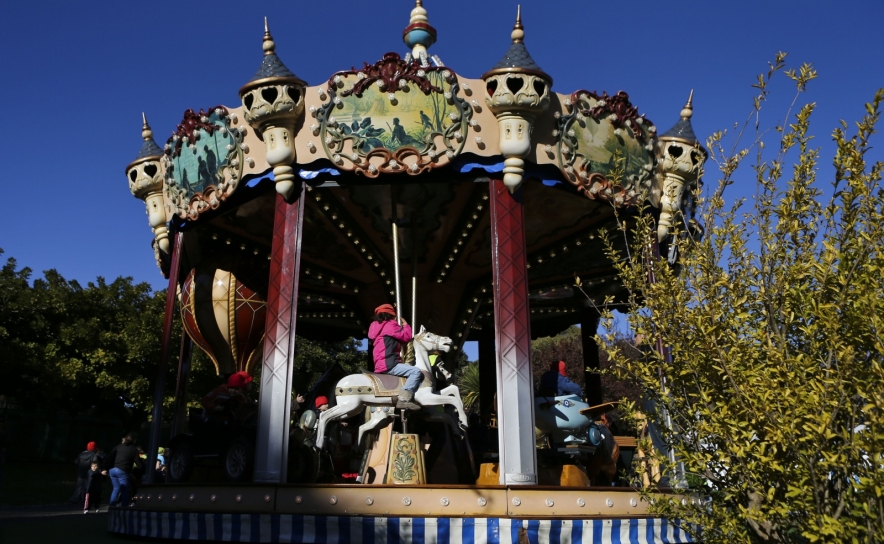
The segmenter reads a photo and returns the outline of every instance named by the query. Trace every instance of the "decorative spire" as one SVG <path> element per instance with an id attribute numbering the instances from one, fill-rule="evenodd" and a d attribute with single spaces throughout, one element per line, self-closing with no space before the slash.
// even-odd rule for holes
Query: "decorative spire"
<path id="1" fill-rule="evenodd" d="M 693 90 L 691 90 L 688 100 L 680 113 L 680 120 L 670 129 L 660 136 L 660 140 L 682 141 L 691 145 L 696 145 L 702 147 L 692 128 L 691 119 L 693 112 L 692 102 Z"/>
<path id="2" fill-rule="evenodd" d="M 517 14 L 516 21 L 511 36 L 512 42 L 510 47 L 502 59 L 489 71 L 482 75 L 483 80 L 493 75 L 506 72 L 523 73 L 535 75 L 542 77 L 552 84 L 552 78 L 540 68 L 530 55 L 524 43 L 524 38 L 525 34 L 521 19 L 521 10 L 519 5 L 517 9 Z"/>
<path id="3" fill-rule="evenodd" d="M 692 104 L 693 88 L 690 92 L 688 100 L 686 104 L 680 113 L 682 120 L 689 120 L 692 116 Z"/>
<path id="4" fill-rule="evenodd" d="M 428 23 L 427 11 L 423 7 L 422 0 L 416 0 L 415 7 L 411 12 L 410 24 L 418 23 L 420 22 L 424 23 Z"/>
<path id="5" fill-rule="evenodd" d="M 262 46 L 264 55 L 259 69 L 247 84 L 240 89 L 240 95 L 242 95 L 250 89 L 260 85 L 268 79 L 286 79 L 306 86 L 306 84 L 285 66 L 275 52 L 275 43 L 270 33 L 267 19 L 265 16 L 264 21 L 264 33 Z"/>
<path id="6" fill-rule="evenodd" d="M 511 36 L 513 43 L 522 43 L 525 35 L 523 26 L 521 20 L 521 14 L 520 5 L 517 5 L 517 16 L 513 31 L 512 30 Z"/>
<path id="7" fill-rule="evenodd" d="M 142 115 L 143 122 L 142 131 L 142 137 L 144 141 L 135 161 L 137 161 L 151 157 L 161 157 L 164 153 L 154 140 L 152 131 L 143 112 Z"/>
<path id="8" fill-rule="evenodd" d="M 264 29 L 263 48 L 265 56 L 270 55 L 275 53 L 275 44 L 269 30 L 268 21 L 267 17 L 265 15 L 264 20 Z"/>
<path id="9" fill-rule="evenodd" d="M 436 30 L 428 22 L 427 10 L 423 8 L 422 0 L 415 0 L 415 7 L 411 12 L 409 24 L 403 32 L 403 41 L 411 48 L 413 56 L 418 59 L 426 55 L 428 49 L 436 40 Z"/>
<path id="10" fill-rule="evenodd" d="M 142 112 L 143 123 L 142 132 L 142 138 L 146 141 L 153 139 L 153 134 L 151 129 L 146 119 L 146 116 L 144 112 Z"/>

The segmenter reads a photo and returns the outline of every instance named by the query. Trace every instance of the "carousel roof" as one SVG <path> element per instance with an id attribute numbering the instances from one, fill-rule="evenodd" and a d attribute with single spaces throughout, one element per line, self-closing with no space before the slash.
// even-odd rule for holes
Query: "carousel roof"
<path id="1" fill-rule="evenodd" d="M 394 259 L 391 220 L 400 225 L 399 265 L 405 277 L 402 301 L 411 301 L 411 277 L 416 283 L 418 324 L 461 341 L 493 330 L 489 179 L 500 179 L 506 167 L 502 143 L 504 126 L 487 101 L 485 81 L 461 77 L 451 67 L 426 63 L 426 50 L 436 37 L 418 0 L 405 40 L 414 50 L 404 59 L 394 52 L 363 68 L 339 71 L 318 85 L 309 88 L 280 61 L 265 21 L 262 67 L 239 93 L 251 96 L 255 104 L 190 110 L 165 147 L 163 197 L 174 228 L 186 232 L 184 267 L 223 267 L 260 295 L 266 295 L 278 175 L 269 161 L 271 143 L 254 120 L 256 114 L 291 112 L 290 138 L 296 157 L 279 172 L 306 184 L 299 304 L 299 334 L 333 337 L 362 335 L 376 305 L 393 300 Z M 550 106 L 536 113 L 524 162 L 522 190 L 533 335 L 553 334 L 580 320 L 580 315 L 605 299 L 626 294 L 603 250 L 603 238 L 625 243 L 616 219 L 627 222 L 645 201 L 656 207 L 660 193 L 655 153 L 656 129 L 622 91 L 612 95 L 581 90 L 568 94 L 551 93 L 548 86 L 540 87 Z M 538 75 L 552 82 L 527 52 L 519 13 L 507 54 L 485 77 L 501 73 Z M 697 141 L 684 110 L 680 122 L 666 135 Z M 144 143 L 141 153 L 164 154 L 152 139 Z M 574 275 L 581 276 L 582 289 L 574 288 Z M 527 85 L 518 99 L 538 87 Z"/>
<path id="2" fill-rule="evenodd" d="M 680 114 L 680 118 L 673 127 L 660 136 L 660 139 L 666 139 L 682 141 L 689 144 L 702 147 L 701 143 L 694 133 L 690 119 L 691 119 L 693 110 L 692 103 L 692 98 L 693 92 L 692 90 L 687 102 Z"/>
<path id="3" fill-rule="evenodd" d="M 265 16 L 264 25 L 265 29 L 262 46 L 264 51 L 264 55 L 258 70 L 249 82 L 248 81 L 241 91 L 254 86 L 255 84 L 268 79 L 286 79 L 303 83 L 303 81 L 288 68 L 285 65 L 277 55 L 275 51 L 275 43 L 270 33 L 267 19 Z"/>
<path id="4" fill-rule="evenodd" d="M 533 60 L 524 43 L 524 29 L 521 20 L 521 11 L 519 6 L 517 13 L 517 19 L 513 30 L 511 34 L 512 42 L 510 47 L 501 60 L 490 70 L 483 75 L 483 79 L 496 73 L 513 72 L 528 73 L 538 75 L 547 79 L 552 83 L 552 78 L 540 68 L 540 66 Z"/>
<path id="5" fill-rule="evenodd" d="M 146 120 L 146 116 L 142 113 L 143 119 L 143 125 L 142 132 L 144 139 L 144 141 L 135 160 L 136 161 L 151 157 L 158 157 L 163 155 L 163 151 L 154 140 L 152 132 Z"/>

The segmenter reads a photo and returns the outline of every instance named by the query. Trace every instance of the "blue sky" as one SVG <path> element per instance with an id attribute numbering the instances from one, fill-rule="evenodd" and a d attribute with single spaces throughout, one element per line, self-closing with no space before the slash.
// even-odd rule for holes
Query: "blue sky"
<path id="1" fill-rule="evenodd" d="M 154 265 L 144 204 L 130 195 L 124 170 L 140 148 L 141 111 L 145 111 L 161 145 L 186 109 L 239 104 L 237 90 L 253 75 L 260 61 L 263 17 L 268 15 L 280 58 L 299 76 L 315 86 L 336 71 L 378 60 L 386 51 L 407 52 L 400 38 L 414 1 L 178 2 L 6 2 L 0 10 L 0 100 L 3 212 L 0 216 L 0 249 L 37 273 L 54 267 L 65 277 L 83 282 L 126 275 L 163 289 L 165 282 Z M 537 63 L 554 78 L 553 90 L 564 94 L 580 89 L 628 92 L 634 104 L 664 131 L 675 122 L 690 90 L 694 89 L 694 130 L 700 138 L 745 119 L 751 108 L 754 80 L 778 51 L 788 51 L 788 65 L 812 62 L 820 74 L 802 100 L 818 102 L 814 125 L 822 151 L 821 179 L 830 179 L 832 148 L 829 136 L 839 119 L 857 120 L 878 87 L 884 87 L 884 43 L 880 32 L 884 2 L 876 1 L 606 2 L 521 0 L 527 47 Z M 494 65 L 507 49 L 517 3 L 499 0 L 424 0 L 439 41 L 430 50 L 458 73 L 475 78 Z M 771 126 L 782 120 L 793 93 L 793 84 L 781 76 L 771 88 L 774 98 L 764 115 Z M 748 167 L 729 196 L 750 196 L 755 187 Z M 716 180 L 714 171 L 707 175 L 707 188 Z"/>

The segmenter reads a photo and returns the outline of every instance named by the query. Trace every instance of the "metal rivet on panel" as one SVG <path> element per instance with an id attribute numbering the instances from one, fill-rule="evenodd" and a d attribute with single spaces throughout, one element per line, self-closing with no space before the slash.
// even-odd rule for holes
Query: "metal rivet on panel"
<path id="1" fill-rule="evenodd" d="M 329 500 L 330 504 L 335 505 L 337 502 L 337 497 L 335 496 L 331 496 Z"/>
<path id="2" fill-rule="evenodd" d="M 554 506 L 554 500 L 550 498 L 547 498 L 545 501 L 546 506 L 550 507 Z"/>
<path id="3" fill-rule="evenodd" d="M 482 497 L 481 496 L 478 500 L 478 505 L 482 507 L 486 506 L 487 502 L 486 498 Z"/>
<path id="4" fill-rule="evenodd" d="M 217 497 L 214 493 L 212 496 L 211 494 L 210 501 L 212 502 L 216 502 Z"/>
<path id="5" fill-rule="evenodd" d="M 365 502 L 368 505 L 372 505 L 374 501 L 373 502 L 373 498 L 369 496 L 370 497 L 366 497 Z"/>
<path id="6" fill-rule="evenodd" d="M 688 502 L 688 500 L 684 498 L 681 500 L 681 504 L 684 506 L 687 506 Z"/>
<path id="7" fill-rule="evenodd" d="M 240 495 L 236 495 L 235 499 L 237 503 L 242 502 L 242 496 Z"/>
<path id="8" fill-rule="evenodd" d="M 150 495 L 147 495 L 146 498 L 148 501 L 152 498 L 151 497 Z"/>
<path id="9" fill-rule="evenodd" d="M 271 496 L 269 495 L 265 495 L 264 497 L 264 501 L 269 503 L 271 499 Z"/>
<path id="10" fill-rule="evenodd" d="M 189 497 L 189 501 L 192 502 L 195 500 L 195 495 L 193 494 L 192 493 Z"/>
<path id="11" fill-rule="evenodd" d="M 162 496 L 161 494 L 157 496 L 157 500 L 160 501 L 162 501 Z"/>
<path id="12" fill-rule="evenodd" d="M 446 497 L 442 497 L 440 501 L 442 505 L 443 506 L 447 506 L 450 504 L 450 500 Z"/>
<path id="13" fill-rule="evenodd" d="M 636 507 L 637 505 L 637 501 L 635 498 L 631 498 L 630 500 L 630 504 L 632 507 Z"/>
<path id="14" fill-rule="evenodd" d="M 173 494 L 172 496 L 172 500 L 175 501 L 177 500 L 177 494 Z"/>
<path id="15" fill-rule="evenodd" d="M 615 502 L 611 499 L 609 498 L 605 500 L 607 507 L 613 507 L 614 503 Z"/>
<path id="16" fill-rule="evenodd" d="M 300 504 L 302 501 L 302 497 L 299 495 L 298 494 L 295 498 L 295 502 L 296 504 Z"/>
<path id="17" fill-rule="evenodd" d="M 410 506 L 412 504 L 412 500 L 408 497 L 407 496 L 402 499 L 402 503 L 406 506 Z"/>
<path id="18" fill-rule="evenodd" d="M 517 497 L 514 497 L 512 500 L 512 504 L 515 506 L 519 506 L 521 504 L 521 500 Z"/>
<path id="19" fill-rule="evenodd" d="M 585 505 L 586 504 L 584 499 L 582 498 L 578 498 L 577 503 L 578 506 L 580 507 L 584 507 Z"/>

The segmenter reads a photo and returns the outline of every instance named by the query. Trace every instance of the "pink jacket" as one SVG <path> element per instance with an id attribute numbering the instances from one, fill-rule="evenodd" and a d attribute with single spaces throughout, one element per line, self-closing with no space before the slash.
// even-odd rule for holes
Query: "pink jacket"
<path id="1" fill-rule="evenodd" d="M 371 322 L 368 333 L 368 338 L 373 344 L 372 352 L 376 373 L 385 373 L 401 361 L 400 352 L 401 344 L 412 340 L 412 331 L 409 325 L 399 325 L 396 320 L 390 320 L 383 322 Z"/>

